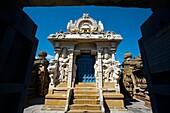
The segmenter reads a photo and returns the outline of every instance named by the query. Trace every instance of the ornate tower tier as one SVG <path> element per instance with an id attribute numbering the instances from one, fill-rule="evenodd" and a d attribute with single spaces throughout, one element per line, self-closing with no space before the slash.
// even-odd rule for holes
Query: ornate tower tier
<path id="1" fill-rule="evenodd" d="M 101 21 L 95 22 L 97 21 L 93 19 L 87 14 L 83 14 L 82 18 L 80 18 L 74 22 L 70 20 L 67 25 L 67 32 L 60 31 L 55 34 L 50 34 L 48 39 L 54 47 L 54 50 L 56 55 L 55 59 L 51 60 L 50 63 L 49 70 L 51 79 L 51 83 L 49 85 L 49 93 L 46 97 L 46 103 L 45 101 L 46 106 L 51 106 L 58 107 L 59 105 L 65 109 L 65 111 L 69 111 L 73 110 L 72 106 L 78 105 L 74 103 L 74 99 L 72 99 L 73 95 L 76 99 L 76 92 L 80 92 L 77 94 L 83 94 L 83 88 L 93 94 L 94 93 L 90 90 L 90 86 L 97 90 L 98 97 L 97 97 L 100 101 L 99 105 L 101 112 L 105 111 L 104 101 L 103 96 L 105 99 L 105 101 L 110 110 L 114 108 L 124 108 L 123 100 L 123 96 L 120 92 L 118 81 L 120 72 L 120 62 L 115 60 L 115 53 L 119 44 L 122 40 L 121 35 L 115 33 L 110 31 L 105 32 L 104 27 Z M 90 99 L 92 97 L 85 97 L 86 99 Z M 70 100 L 73 100 L 73 103 L 70 103 Z M 82 88 L 78 89 L 79 87 L 83 87 Z"/>

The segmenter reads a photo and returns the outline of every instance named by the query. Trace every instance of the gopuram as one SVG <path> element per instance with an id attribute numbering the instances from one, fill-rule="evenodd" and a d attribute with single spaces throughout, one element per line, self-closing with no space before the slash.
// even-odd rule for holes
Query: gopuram
<path id="1" fill-rule="evenodd" d="M 133 60 L 132 58 L 132 54 L 128 52 L 127 51 L 124 55 L 124 62 L 122 64 L 123 69 L 122 70 L 122 81 L 124 86 L 123 93 L 126 99 L 127 98 L 135 98 L 145 101 L 145 106 L 150 107 L 150 100 L 148 91 L 147 86 L 147 84 L 143 68 L 143 65 L 140 53 L 137 58 L 136 55 Z M 121 87 L 123 88 L 122 85 Z"/>
<path id="2" fill-rule="evenodd" d="M 73 113 L 82 112 L 91 113 L 89 112 L 98 113 L 103 113 L 109 110 L 109 111 L 117 109 L 118 110 L 124 110 L 124 96 L 120 93 L 119 80 L 121 70 L 120 69 L 120 62 L 115 60 L 115 53 L 119 44 L 122 40 L 121 35 L 115 33 L 110 31 L 105 32 L 104 27 L 101 21 L 97 22 L 87 14 L 83 14 L 83 16 L 74 22 L 70 20 L 67 25 L 67 32 L 60 31 L 55 34 L 50 34 L 48 39 L 54 47 L 55 59 L 50 60 L 48 70 L 50 74 L 51 81 L 49 85 L 48 93 L 45 98 L 45 107 L 42 109 L 55 110 L 62 110 L 66 112 Z"/>

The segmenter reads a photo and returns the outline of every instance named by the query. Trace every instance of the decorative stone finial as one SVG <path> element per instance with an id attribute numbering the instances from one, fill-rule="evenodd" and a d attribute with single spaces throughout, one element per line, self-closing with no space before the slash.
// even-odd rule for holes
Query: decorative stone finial
<path id="1" fill-rule="evenodd" d="M 89 18 L 89 14 L 85 13 L 83 13 L 83 18 Z"/>
<path id="2" fill-rule="evenodd" d="M 44 59 L 47 55 L 47 53 L 46 52 L 42 50 L 42 52 L 41 50 L 38 54 L 39 57 L 43 57 Z"/>
<path id="3" fill-rule="evenodd" d="M 62 29 L 61 28 L 59 32 L 62 33 L 63 33 Z"/>
<path id="4" fill-rule="evenodd" d="M 124 59 L 131 58 L 132 58 L 132 54 L 127 51 L 124 55 Z"/>

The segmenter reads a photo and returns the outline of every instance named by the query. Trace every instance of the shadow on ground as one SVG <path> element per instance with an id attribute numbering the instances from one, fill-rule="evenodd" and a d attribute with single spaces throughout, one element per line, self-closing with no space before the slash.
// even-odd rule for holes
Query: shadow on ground
<path id="1" fill-rule="evenodd" d="M 35 98 L 29 99 L 27 100 L 25 105 L 24 108 L 35 105 L 40 104 L 44 104 L 45 98 L 43 97 L 38 97 L 40 98 Z"/>
<path id="2" fill-rule="evenodd" d="M 139 102 L 141 101 L 135 100 L 137 99 L 125 98 L 124 101 L 124 106 L 126 107 L 135 103 Z"/>

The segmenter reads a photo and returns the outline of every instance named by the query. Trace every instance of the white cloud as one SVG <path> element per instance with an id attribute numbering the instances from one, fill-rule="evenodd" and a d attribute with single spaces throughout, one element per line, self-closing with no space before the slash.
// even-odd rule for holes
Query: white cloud
<path id="1" fill-rule="evenodd" d="M 39 58 L 37 57 L 39 56 L 35 56 L 35 59 Z"/>
<path id="2" fill-rule="evenodd" d="M 49 54 L 48 53 L 46 59 L 49 60 L 54 59 L 56 57 Z"/>

